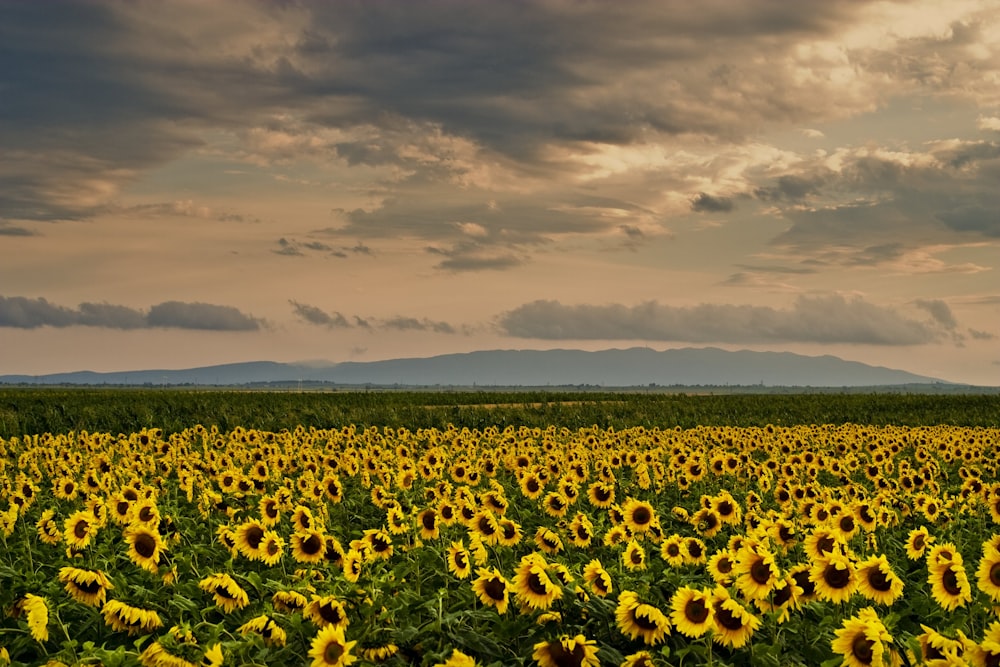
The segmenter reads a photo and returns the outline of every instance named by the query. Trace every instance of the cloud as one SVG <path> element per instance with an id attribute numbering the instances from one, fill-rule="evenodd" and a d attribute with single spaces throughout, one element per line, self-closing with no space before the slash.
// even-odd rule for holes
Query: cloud
<path id="1" fill-rule="evenodd" d="M 975 340 L 994 340 L 998 336 L 990 332 L 972 329 L 968 329 L 968 333 L 971 338 Z"/>
<path id="2" fill-rule="evenodd" d="M 191 303 L 175 301 L 169 301 L 152 306 L 146 318 L 149 326 L 158 327 L 228 331 L 246 331 L 261 329 L 261 321 L 245 314 L 234 307 L 195 302 Z"/>
<path id="3" fill-rule="evenodd" d="M 735 207 L 731 198 L 714 196 L 702 192 L 691 199 L 691 210 L 697 212 L 731 212 Z"/>
<path id="4" fill-rule="evenodd" d="M 396 316 L 384 319 L 367 318 L 356 315 L 351 316 L 353 323 L 345 316 L 338 312 L 329 313 L 315 306 L 300 303 L 293 300 L 289 300 L 296 316 L 306 323 L 331 328 L 347 328 L 356 327 L 372 331 L 377 330 L 392 330 L 408 332 L 424 331 L 442 334 L 458 334 L 456 327 L 447 322 L 406 316 Z M 463 332 L 468 329 L 463 327 Z"/>
<path id="5" fill-rule="evenodd" d="M 342 327 L 347 328 L 351 326 L 350 322 L 339 312 L 328 313 L 317 307 L 306 304 L 302 304 L 293 300 L 289 300 L 296 315 L 304 321 L 311 324 L 326 326 L 330 328 L 335 328 Z"/>
<path id="6" fill-rule="evenodd" d="M 446 322 L 440 321 L 433 321 L 426 318 L 419 319 L 411 317 L 395 317 L 382 322 L 382 328 L 393 329 L 403 331 L 431 331 L 437 333 L 453 334 L 456 333 L 454 327 Z"/>
<path id="7" fill-rule="evenodd" d="M 0 236 L 20 236 L 24 237 L 31 236 L 36 236 L 39 234 L 24 227 L 6 224 L 0 221 Z"/>
<path id="8" fill-rule="evenodd" d="M 146 312 L 124 306 L 104 303 L 82 303 L 75 309 L 53 304 L 43 298 L 11 297 L 0 296 L 0 327 L 23 328 L 86 326 L 125 330 L 151 328 L 167 328 L 230 331 L 247 331 L 261 329 L 262 321 L 245 314 L 234 307 L 195 302 L 168 301 L 153 306 Z"/>
<path id="9" fill-rule="evenodd" d="M 931 316 L 933 320 L 947 329 L 952 330 L 956 328 L 958 324 L 950 308 L 947 303 L 941 300 L 917 300 L 915 303 L 916 306 L 928 312 Z"/>
<path id="10" fill-rule="evenodd" d="M 893 309 L 873 304 L 858 298 L 847 300 L 837 295 L 798 298 L 789 310 L 760 306 L 721 304 L 705 304 L 689 307 L 677 307 L 648 302 L 636 306 L 614 305 L 564 305 L 556 301 L 535 301 L 501 314 L 498 322 L 501 332 L 514 337 L 556 340 L 634 340 L 733 343 L 756 343 L 791 342 L 832 344 L 915 345 L 933 342 L 939 339 L 937 331 L 925 324 L 901 315 Z"/>

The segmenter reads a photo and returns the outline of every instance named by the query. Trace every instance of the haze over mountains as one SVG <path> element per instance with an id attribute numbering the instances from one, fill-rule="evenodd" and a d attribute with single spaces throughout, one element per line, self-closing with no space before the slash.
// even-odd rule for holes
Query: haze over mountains
<path id="1" fill-rule="evenodd" d="M 531 387 L 587 385 L 609 387 L 650 386 L 693 386 L 760 385 L 774 387 L 864 387 L 944 383 L 944 381 L 903 371 L 848 361 L 831 356 L 812 357 L 784 352 L 728 351 L 715 348 L 688 348 L 657 351 L 645 347 L 592 352 L 576 350 L 499 350 L 366 362 L 290 364 L 264 361 L 230 364 L 180 370 L 141 370 L 105 373 L 84 371 L 37 376 L 19 375 L 0 375 L 0 384 L 198 385 L 235 386 L 293 382 L 326 383 L 354 386 L 518 386 Z"/>

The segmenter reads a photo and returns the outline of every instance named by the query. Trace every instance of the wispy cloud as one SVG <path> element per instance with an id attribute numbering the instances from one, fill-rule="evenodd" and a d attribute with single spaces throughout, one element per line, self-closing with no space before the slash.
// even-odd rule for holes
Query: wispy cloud
<path id="1" fill-rule="evenodd" d="M 331 328 L 350 328 L 354 327 L 367 330 L 393 330 L 403 332 L 429 332 L 441 334 L 469 333 L 468 327 L 457 327 L 445 321 L 433 320 L 425 317 L 397 316 L 383 319 L 354 315 L 349 318 L 336 311 L 328 312 L 318 307 L 289 300 L 295 315 L 302 321 L 309 324 Z"/>

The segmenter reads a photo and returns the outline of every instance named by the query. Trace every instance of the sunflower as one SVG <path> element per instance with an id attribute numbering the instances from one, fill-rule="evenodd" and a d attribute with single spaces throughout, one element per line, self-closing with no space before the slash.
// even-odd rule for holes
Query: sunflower
<path id="1" fill-rule="evenodd" d="M 272 603 L 277 611 L 289 614 L 302 611 L 308 603 L 307 598 L 302 594 L 296 591 L 276 591 L 272 597 Z"/>
<path id="2" fill-rule="evenodd" d="M 158 614 L 154 611 L 131 606 L 116 600 L 109 600 L 103 605 L 101 612 L 106 624 L 118 632 L 126 632 L 130 635 L 146 632 L 151 632 L 162 627 L 163 624 Z"/>
<path id="3" fill-rule="evenodd" d="M 548 554 L 553 555 L 558 553 L 563 550 L 564 546 L 560 537 L 556 532 L 544 526 L 539 526 L 534 537 L 534 541 L 538 548 Z"/>
<path id="4" fill-rule="evenodd" d="M 983 554 L 976 572 L 978 590 L 986 594 L 995 602 L 1000 602 L 1000 552 L 988 542 L 983 545 Z"/>
<path id="5" fill-rule="evenodd" d="M 357 661 L 356 657 L 350 653 L 357 641 L 346 641 L 343 628 L 332 625 L 328 625 L 320 630 L 311 642 L 308 656 L 312 658 L 311 667 L 343 667 Z"/>
<path id="6" fill-rule="evenodd" d="M 553 518 L 563 518 L 567 512 L 570 505 L 569 499 L 561 493 L 556 491 L 547 493 L 543 501 L 543 506 L 546 513 Z"/>
<path id="7" fill-rule="evenodd" d="M 468 524 L 468 528 L 482 539 L 485 543 L 493 545 L 499 541 L 500 528 L 493 511 L 487 508 L 482 508 L 475 512 Z"/>
<path id="8" fill-rule="evenodd" d="M 620 663 L 620 667 L 654 667 L 654 657 L 649 651 L 640 651 L 629 655 Z"/>
<path id="9" fill-rule="evenodd" d="M 811 560 L 817 560 L 825 558 L 839 545 L 843 543 L 838 534 L 833 530 L 823 527 L 816 527 L 806 537 L 803 544 L 804 550 Z"/>
<path id="10" fill-rule="evenodd" d="M 277 565 L 280 561 L 284 552 L 284 539 L 276 532 L 272 530 L 266 530 L 260 549 L 262 554 L 261 561 L 266 565 L 270 567 Z"/>
<path id="11" fill-rule="evenodd" d="M 501 546 L 505 546 L 509 547 L 517 544 L 521 541 L 523 534 L 520 525 L 511 519 L 507 518 L 501 518 L 498 522 L 500 530 L 498 542 Z"/>
<path id="12" fill-rule="evenodd" d="M 395 644 L 389 643 L 366 647 L 361 650 L 361 656 L 367 662 L 377 664 L 384 662 L 398 653 L 399 647 Z"/>
<path id="13" fill-rule="evenodd" d="M 156 504 L 152 499 L 143 499 L 132 505 L 129 516 L 129 523 L 133 524 L 140 524 L 149 527 L 156 527 L 160 520 L 161 516 Z"/>
<path id="14" fill-rule="evenodd" d="M 751 613 L 737 601 L 731 598 L 725 588 L 717 586 L 713 593 L 712 602 L 714 625 L 712 639 L 717 643 L 733 648 L 740 648 L 748 642 L 756 629 L 760 626 L 760 619 Z"/>
<path id="15" fill-rule="evenodd" d="M 326 556 L 326 547 L 325 536 L 317 530 L 313 529 L 305 529 L 307 530 L 294 532 L 290 539 L 292 556 L 298 563 L 315 564 L 323 562 Z"/>
<path id="16" fill-rule="evenodd" d="M 370 546 L 373 556 L 380 559 L 387 560 L 392 556 L 393 552 L 392 538 L 385 530 L 369 529 L 364 531 L 363 540 Z"/>
<path id="17" fill-rule="evenodd" d="M 594 535 L 594 529 L 593 524 L 589 518 L 581 512 L 578 512 L 570 523 L 568 529 L 570 536 L 570 542 L 575 546 L 583 548 L 588 547 L 592 542 Z"/>
<path id="18" fill-rule="evenodd" d="M 632 639 L 642 638 L 645 644 L 652 645 L 662 642 L 665 636 L 670 634 L 671 628 L 669 620 L 662 611 L 653 605 L 642 603 L 636 593 L 632 591 L 623 591 L 619 597 L 619 601 L 616 610 L 616 619 L 619 630 L 625 635 Z"/>
<path id="19" fill-rule="evenodd" d="M 925 625 L 920 624 L 924 632 L 916 638 L 921 648 L 921 656 L 925 664 L 946 666 L 967 664 L 962 658 L 966 648 L 960 640 L 952 639 Z"/>
<path id="20" fill-rule="evenodd" d="M 258 504 L 258 508 L 261 516 L 260 520 L 263 525 L 267 527 L 271 527 L 278 523 L 281 517 L 281 505 L 277 498 L 272 495 L 263 495 Z"/>
<path id="21" fill-rule="evenodd" d="M 732 581 L 733 573 L 736 562 L 730 550 L 723 549 L 718 551 L 708 559 L 707 568 L 710 575 L 717 584 L 727 585 Z"/>
<path id="22" fill-rule="evenodd" d="M 931 588 L 931 595 L 938 604 L 947 611 L 952 611 L 972 600 L 971 589 L 961 558 L 956 554 L 957 558 L 929 565 L 929 569 L 927 581 Z"/>
<path id="23" fill-rule="evenodd" d="M 724 490 L 711 499 L 711 506 L 724 524 L 730 524 L 734 525 L 739 523 L 741 519 L 741 510 L 739 505 L 728 490 Z"/>
<path id="24" fill-rule="evenodd" d="M 634 539 L 630 539 L 625 549 L 622 553 L 622 561 L 625 567 L 631 571 L 640 571 L 646 569 L 646 553 L 642 546 Z"/>
<path id="25" fill-rule="evenodd" d="M 599 597 L 605 597 L 613 592 L 613 586 L 611 578 L 609 574 L 598 559 L 592 559 L 584 568 L 583 575 L 584 579 L 589 585 L 592 592 Z"/>
<path id="26" fill-rule="evenodd" d="M 682 634 L 691 638 L 701 637 L 712 628 L 714 622 L 711 592 L 706 590 L 700 591 L 685 585 L 676 591 L 671 599 L 671 611 L 670 618 L 675 628 Z"/>
<path id="27" fill-rule="evenodd" d="M 352 582 L 357 582 L 362 571 L 362 565 L 366 557 L 357 549 L 351 548 L 344 553 L 342 564 L 342 571 L 346 580 Z"/>
<path id="28" fill-rule="evenodd" d="M 836 638 L 831 642 L 832 650 L 844 657 L 842 665 L 849 667 L 880 667 L 887 663 L 893 639 L 872 608 L 868 607 L 859 611 L 857 615 L 845 620 L 840 628 L 835 631 Z"/>
<path id="29" fill-rule="evenodd" d="M 324 627 L 332 624 L 344 629 L 349 625 L 350 621 L 347 615 L 345 607 L 342 602 L 330 595 L 321 597 L 313 594 L 312 601 L 303 609 L 303 616 L 319 626 Z"/>
<path id="30" fill-rule="evenodd" d="M 587 639 L 584 635 L 578 634 L 572 638 L 567 635 L 563 635 L 555 641 L 543 641 L 535 644 L 532 657 L 540 667 L 600 667 L 600 662 L 597 657 L 598 648 L 595 641 Z"/>
<path id="31" fill-rule="evenodd" d="M 662 541 L 660 545 L 660 554 L 663 560 L 667 562 L 671 567 L 681 567 L 685 562 L 684 538 L 679 535 L 675 534 Z"/>
<path id="32" fill-rule="evenodd" d="M 226 613 L 243 608 L 249 604 L 249 599 L 247 594 L 228 573 L 215 573 L 199 581 L 199 589 L 212 594 L 216 605 Z"/>
<path id="33" fill-rule="evenodd" d="M 449 658 L 443 662 L 435 663 L 432 667 L 479 667 L 475 659 L 455 648 Z"/>
<path id="34" fill-rule="evenodd" d="M 309 507 L 302 505 L 296 505 L 293 511 L 291 518 L 295 531 L 306 531 L 318 528 L 317 523 Z"/>
<path id="35" fill-rule="evenodd" d="M 71 597 L 78 602 L 89 606 L 100 607 L 105 603 L 107 590 L 113 589 L 113 585 L 105 574 L 101 571 L 93 571 L 66 566 L 59 569 L 58 580 L 64 584 L 64 588 Z"/>
<path id="36" fill-rule="evenodd" d="M 44 642 L 48 640 L 49 636 L 48 628 L 49 612 L 45 599 L 39 596 L 29 593 L 24 596 L 19 602 L 19 608 L 27 617 L 27 623 L 31 636 L 38 642 Z"/>
<path id="37" fill-rule="evenodd" d="M 856 566 L 856 575 L 858 579 L 858 591 L 865 597 L 880 604 L 891 605 L 903 594 L 904 582 L 896 575 L 887 559 L 884 555 L 870 557 Z"/>
<path id="38" fill-rule="evenodd" d="M 548 564 L 542 556 L 536 553 L 530 553 L 521 558 L 520 563 L 515 571 L 513 582 L 516 597 L 520 602 L 538 610 L 548 609 L 554 602 L 562 597 L 562 589 L 548 576 Z"/>
<path id="39" fill-rule="evenodd" d="M 69 547 L 75 550 L 81 550 L 85 548 L 89 545 L 97 531 L 96 521 L 90 512 L 86 510 L 81 510 L 72 514 L 64 523 L 63 538 Z"/>
<path id="40" fill-rule="evenodd" d="M 49 509 L 44 511 L 39 519 L 36 523 L 36 532 L 40 540 L 45 543 L 51 545 L 55 545 L 59 543 L 63 537 L 62 532 L 54 518 L 55 514 L 53 510 Z"/>
<path id="41" fill-rule="evenodd" d="M 256 519 L 251 519 L 241 524 L 235 529 L 234 534 L 237 549 L 243 556 L 251 560 L 262 560 L 263 556 L 261 549 L 267 527 L 260 521 Z"/>
<path id="42" fill-rule="evenodd" d="M 245 637 L 254 635 L 258 635 L 262 637 L 266 645 L 279 647 L 284 646 L 287 640 L 287 633 L 271 618 L 265 614 L 256 617 L 245 623 L 237 629 L 238 633 Z"/>
<path id="43" fill-rule="evenodd" d="M 437 539 L 440 535 L 440 530 L 438 518 L 438 513 L 432 506 L 421 511 L 414 520 L 419 531 L 420 539 L 427 540 Z"/>
<path id="44" fill-rule="evenodd" d="M 926 527 L 922 526 L 911 531 L 908 536 L 905 547 L 907 556 L 910 560 L 920 560 L 924 555 L 928 547 L 935 541 L 934 537 L 930 535 Z"/>
<path id="45" fill-rule="evenodd" d="M 703 564 L 707 562 L 706 553 L 706 547 L 703 541 L 698 538 L 692 537 L 688 537 L 683 540 L 682 545 L 682 553 L 685 564 Z"/>
<path id="46" fill-rule="evenodd" d="M 983 665 L 993 665 L 1000 664 L 1000 622 L 993 622 L 986 631 L 983 639 L 980 645 L 980 649 Z"/>
<path id="47" fill-rule="evenodd" d="M 746 544 L 737 555 L 736 565 L 734 570 L 736 587 L 749 599 L 764 599 L 768 597 L 781 577 L 781 573 L 775 561 L 774 555 L 761 545 L 755 549 Z"/>
<path id="48" fill-rule="evenodd" d="M 715 510 L 710 508 L 702 508 L 691 517 L 690 522 L 701 535 L 705 538 L 711 538 L 720 532 L 722 525 L 721 519 Z"/>
<path id="49" fill-rule="evenodd" d="M 124 537 L 128 547 L 128 556 L 133 563 L 153 573 L 157 572 L 160 559 L 165 547 L 159 532 L 142 524 L 131 524 L 124 530 Z"/>
<path id="50" fill-rule="evenodd" d="M 847 601 L 857 589 L 858 581 L 854 565 L 849 558 L 839 551 L 834 551 L 825 558 L 817 560 L 810 568 L 810 579 L 814 584 L 818 597 L 829 602 L 839 603 Z"/>
<path id="51" fill-rule="evenodd" d="M 534 500 L 538 498 L 544 491 L 545 484 L 540 478 L 538 474 L 533 472 L 529 472 L 522 475 L 519 479 L 519 485 L 522 495 L 529 499 Z"/>
<path id="52" fill-rule="evenodd" d="M 387 511 L 386 523 L 391 534 L 404 534 L 408 532 L 410 527 L 407 519 L 400 506 L 390 506 Z"/>
<path id="53" fill-rule="evenodd" d="M 655 521 L 656 515 L 654 508 L 650 503 L 629 497 L 622 507 L 622 512 L 624 516 L 624 522 L 633 533 L 639 533 L 647 531 Z"/>
<path id="54" fill-rule="evenodd" d="M 470 556 L 468 551 L 463 543 L 457 541 L 451 543 L 448 549 L 446 557 L 448 568 L 454 575 L 460 579 L 464 579 L 469 577 L 471 573 L 471 567 Z"/>
<path id="55" fill-rule="evenodd" d="M 480 567 L 477 571 L 477 577 L 472 583 L 473 590 L 483 604 L 495 607 L 499 614 L 506 613 L 509 603 L 510 582 L 495 568 L 489 569 Z"/>

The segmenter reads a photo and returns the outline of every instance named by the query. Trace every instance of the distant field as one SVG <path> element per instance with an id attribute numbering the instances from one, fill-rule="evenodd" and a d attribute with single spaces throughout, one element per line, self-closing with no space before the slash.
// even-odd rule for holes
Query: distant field
<path id="1" fill-rule="evenodd" d="M 524 391 L 520 392 L 290 392 L 142 389 L 45 389 L 0 389 L 0 438 L 36 433 L 78 431 L 125 433 L 156 427 L 170 434 L 198 424 L 227 430 L 238 426 L 270 430 L 293 429 L 297 426 L 327 428 L 349 424 L 415 428 L 531 426 L 626 428 L 636 426 L 668 428 L 707 425 L 751 426 L 808 424 L 939 425 L 997 427 L 1000 423 L 1000 397 L 985 395 L 863 394 L 758 394 L 710 395 Z"/>

